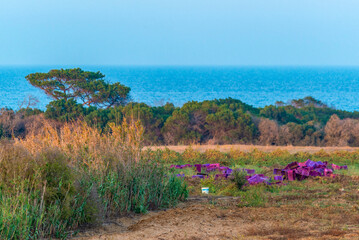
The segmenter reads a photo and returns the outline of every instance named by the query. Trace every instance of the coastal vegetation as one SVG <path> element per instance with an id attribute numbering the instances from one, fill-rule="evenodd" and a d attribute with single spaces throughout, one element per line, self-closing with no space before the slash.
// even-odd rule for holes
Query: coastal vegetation
<path id="1" fill-rule="evenodd" d="M 144 128 L 144 145 L 230 144 L 284 145 L 303 146 L 359 146 L 359 112 L 352 112 L 339 110 L 309 96 L 302 99 L 295 99 L 286 103 L 280 102 L 261 108 L 254 107 L 239 100 L 230 98 L 210 100 L 200 102 L 192 101 L 186 103 L 180 107 L 175 106 L 171 103 L 167 103 L 161 106 L 150 106 L 144 103 L 130 102 L 130 88 L 118 83 L 108 83 L 101 72 L 88 72 L 78 69 L 52 70 L 47 73 L 38 73 L 30 74 L 26 78 L 32 85 L 41 89 L 53 99 L 47 106 L 45 111 L 34 108 L 30 98 L 18 111 L 4 108 L 0 110 L 0 138 L 24 138 L 32 128 L 42 128 L 42 118 L 55 122 L 58 128 L 69 122 L 83 120 L 90 126 L 95 127 L 101 132 L 108 133 L 110 123 L 120 124 L 126 119 L 139 120 Z"/>
<path id="2" fill-rule="evenodd" d="M 144 130 L 140 122 L 124 119 L 120 125 L 109 124 L 108 131 L 102 132 L 97 128 L 90 127 L 86 122 L 80 121 L 65 123 L 58 127 L 56 122 L 43 119 L 42 129 L 35 128 L 23 138 L 16 138 L 11 141 L 5 139 L 0 142 L 0 219 L 0 239 L 39 239 L 47 237 L 54 237 L 64 239 L 76 234 L 84 227 L 95 227 L 110 218 L 131 213 L 144 213 L 150 210 L 173 207 L 180 201 L 186 199 L 188 195 L 194 196 L 199 195 L 202 186 L 210 187 L 210 196 L 225 196 L 240 197 L 240 201 L 233 206 L 234 209 L 245 207 L 260 208 L 287 206 L 295 207 L 302 198 L 306 199 L 299 205 L 306 209 L 317 203 L 320 209 L 328 207 L 333 198 L 345 199 L 345 205 L 335 206 L 336 210 L 345 211 L 348 217 L 345 223 L 351 224 L 356 221 L 358 200 L 356 196 L 358 187 L 356 179 L 359 175 L 358 152 L 337 151 L 330 153 L 320 151 L 312 154 L 304 152 L 292 154 L 279 148 L 272 152 L 262 152 L 256 149 L 248 152 L 233 150 L 226 153 L 211 149 L 199 153 L 190 147 L 181 153 L 166 148 L 162 150 L 142 149 Z M 257 173 L 272 174 L 274 168 L 280 168 L 294 161 L 302 162 L 309 158 L 315 161 L 326 161 L 340 165 L 347 165 L 349 170 L 341 170 L 336 178 L 327 180 L 317 178 L 281 186 L 258 186 L 250 187 L 244 184 L 242 175 L 235 176 L 232 180 L 216 179 L 212 176 L 203 180 L 190 178 L 195 173 L 193 168 L 183 169 L 170 168 L 171 164 L 195 164 L 216 163 L 236 169 L 245 167 L 255 169 Z M 345 196 L 338 190 L 345 188 Z M 178 178 L 177 174 L 185 174 Z"/>
<path id="3" fill-rule="evenodd" d="M 305 196 L 306 200 L 300 207 L 309 208 L 314 204 L 320 204 L 319 208 L 327 208 L 333 198 L 344 198 L 345 204 L 346 223 L 351 224 L 357 220 L 357 182 L 359 153 L 340 151 L 329 153 L 321 151 L 312 154 L 303 152 L 293 154 L 279 149 L 268 154 L 255 149 L 249 152 L 234 150 L 224 153 L 212 148 L 200 153 L 190 147 L 181 153 L 166 148 L 161 150 L 142 149 L 145 145 L 207 143 L 212 144 L 233 143 L 277 145 L 318 145 L 355 146 L 359 145 L 357 133 L 359 114 L 334 109 L 313 98 L 309 97 L 262 108 L 257 108 L 231 98 L 197 102 L 191 101 L 178 108 L 170 103 L 160 106 L 149 106 L 143 103 L 130 102 L 129 88 L 118 83 L 114 85 L 105 81 L 101 73 L 84 72 L 80 69 L 52 70 L 46 74 L 34 74 L 27 77 L 31 84 L 44 90 L 54 101 L 50 102 L 45 111 L 34 108 L 33 99 L 29 98 L 20 110 L 2 109 L 0 115 L 0 217 L 0 239 L 31 239 L 56 238 L 65 239 L 77 234 L 83 227 L 91 227 L 99 225 L 111 218 L 135 213 L 144 213 L 151 210 L 171 208 L 191 195 L 199 195 L 201 187 L 210 187 L 211 195 L 241 197 L 233 208 L 238 209 L 243 207 L 260 208 L 287 205 L 292 207 Z M 309 158 L 315 161 L 327 161 L 340 165 L 347 165 L 349 170 L 345 172 L 339 172 L 339 177 L 327 180 L 312 179 L 280 188 L 263 186 L 247 187 L 244 174 L 234 175 L 233 179 L 216 179 L 212 176 L 203 180 L 187 177 L 195 173 L 170 168 L 171 164 L 197 164 L 216 163 L 233 168 L 254 168 L 258 173 L 269 174 L 275 166 L 280 168 L 294 161 L 302 162 Z M 345 196 L 338 191 L 345 187 Z M 312 196 L 305 191 L 316 192 Z"/>

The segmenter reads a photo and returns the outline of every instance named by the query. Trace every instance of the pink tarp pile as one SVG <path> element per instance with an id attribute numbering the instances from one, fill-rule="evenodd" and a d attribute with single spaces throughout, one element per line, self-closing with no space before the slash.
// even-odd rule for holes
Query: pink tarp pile
<path id="1" fill-rule="evenodd" d="M 281 176 L 290 181 L 298 180 L 302 180 L 307 178 L 310 176 L 314 177 L 319 176 L 333 177 L 337 176 L 333 173 L 334 170 L 347 169 L 347 165 L 341 166 L 340 166 L 333 164 L 328 164 L 328 162 L 324 162 L 318 161 L 319 162 L 312 161 L 308 159 L 306 162 L 293 162 L 289 164 L 283 169 L 274 169 L 274 175 Z"/>
<path id="2" fill-rule="evenodd" d="M 252 176 L 246 176 L 247 180 L 250 185 L 253 185 L 263 183 L 270 184 L 270 180 L 271 180 L 270 178 L 262 174 L 255 174 Z"/>
<path id="3" fill-rule="evenodd" d="M 297 180 L 303 180 L 311 176 L 319 176 L 334 177 L 337 175 L 333 174 L 333 170 L 347 169 L 347 166 L 340 166 L 333 164 L 329 164 L 326 162 L 317 161 L 319 162 L 312 161 L 308 159 L 306 162 L 293 162 L 289 164 L 283 169 L 274 169 L 274 176 L 273 180 L 269 177 L 262 174 L 255 174 L 255 169 L 240 169 L 232 170 L 231 168 L 222 166 L 218 163 L 212 164 L 197 164 L 193 165 L 189 164 L 181 165 L 172 165 L 169 167 L 178 169 L 191 168 L 196 168 L 197 172 L 197 175 L 193 175 L 192 178 L 203 178 L 208 177 L 208 173 L 213 172 L 219 172 L 215 176 L 215 178 L 227 178 L 235 171 L 244 171 L 249 175 L 245 177 L 247 178 L 248 184 L 253 185 L 262 183 L 269 184 L 282 184 L 284 180 L 292 181 Z M 177 174 L 178 177 L 185 177 L 185 174 Z"/>

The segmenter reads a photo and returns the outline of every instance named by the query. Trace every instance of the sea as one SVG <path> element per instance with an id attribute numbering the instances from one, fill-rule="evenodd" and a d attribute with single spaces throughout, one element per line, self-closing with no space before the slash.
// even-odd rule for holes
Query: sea
<path id="1" fill-rule="evenodd" d="M 40 90 L 30 85 L 25 78 L 26 75 L 37 72 L 47 72 L 52 69 L 80 67 L 84 70 L 91 71 L 99 71 L 106 75 L 105 79 L 111 82 L 119 82 L 131 88 L 131 100 L 137 102 L 143 102 L 152 106 L 160 106 L 168 102 L 172 103 L 178 107 L 189 101 L 200 101 L 232 97 L 257 107 L 262 107 L 273 104 L 277 101 L 287 102 L 288 100 L 312 96 L 337 109 L 352 111 L 359 111 L 359 67 L 253 67 L 225 67 L 197 66 L 193 67 L 185 66 L 171 67 L 159 66 L 44 66 L 0 66 L 0 108 L 8 107 L 15 110 L 19 108 L 24 100 L 30 96 L 36 97 L 39 101 L 36 107 L 44 110 L 51 99 Z"/>

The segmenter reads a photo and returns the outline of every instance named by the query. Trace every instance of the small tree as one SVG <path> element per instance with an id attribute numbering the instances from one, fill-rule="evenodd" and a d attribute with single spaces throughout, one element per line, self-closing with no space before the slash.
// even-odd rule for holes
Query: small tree
<path id="1" fill-rule="evenodd" d="M 259 139 L 260 143 L 268 145 L 274 145 L 278 144 L 279 136 L 279 128 L 278 123 L 270 119 L 262 118 L 259 123 L 258 129 L 260 133 Z"/>
<path id="2" fill-rule="evenodd" d="M 30 83 L 32 85 L 45 91 L 47 95 L 56 100 L 63 100 L 67 101 L 71 99 L 75 100 L 82 100 L 83 105 L 101 107 L 109 107 L 126 104 L 129 96 L 130 88 L 120 84 L 121 83 L 109 83 L 104 80 L 104 75 L 99 72 L 84 71 L 78 67 L 73 69 L 68 69 L 52 70 L 47 73 L 35 73 L 27 75 L 26 78 Z"/>

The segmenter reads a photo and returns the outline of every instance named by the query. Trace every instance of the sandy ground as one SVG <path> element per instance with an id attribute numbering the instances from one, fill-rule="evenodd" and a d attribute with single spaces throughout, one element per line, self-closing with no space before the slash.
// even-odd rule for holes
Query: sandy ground
<path id="1" fill-rule="evenodd" d="M 111 240 L 118 239 L 189 239 L 193 240 L 206 239 L 269 239 L 273 240 L 296 239 L 359 239 L 359 217 L 337 207 L 329 207 L 325 208 L 311 207 L 303 209 L 290 205 L 286 205 L 279 207 L 251 208 L 240 208 L 236 206 L 236 198 L 228 197 L 215 198 L 201 197 L 192 197 L 185 203 L 181 203 L 178 207 L 164 211 L 152 212 L 145 215 L 120 218 L 87 232 L 80 234 L 76 239 L 86 240 L 91 239 Z"/>
<path id="2" fill-rule="evenodd" d="M 224 152 L 228 152 L 231 150 L 238 150 L 246 152 L 252 151 L 255 148 L 261 151 L 270 152 L 274 151 L 278 149 L 285 150 L 289 151 L 290 153 L 303 152 L 314 153 L 319 151 L 322 149 L 327 152 L 340 151 L 359 151 L 359 147 L 325 147 L 303 146 L 271 146 L 249 145 L 241 145 L 191 145 L 192 148 L 201 152 L 203 152 L 208 149 L 215 149 Z M 145 149 L 151 148 L 152 150 L 169 148 L 170 149 L 178 152 L 182 152 L 190 146 L 187 145 L 185 146 L 159 146 L 145 147 Z"/>

